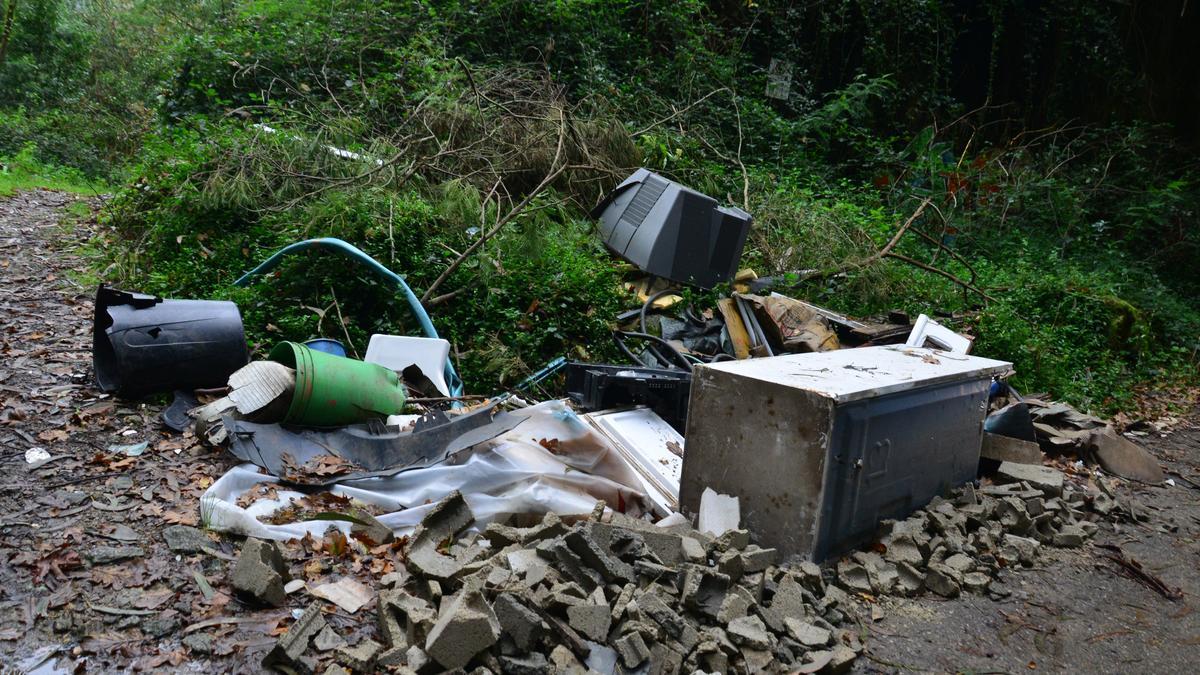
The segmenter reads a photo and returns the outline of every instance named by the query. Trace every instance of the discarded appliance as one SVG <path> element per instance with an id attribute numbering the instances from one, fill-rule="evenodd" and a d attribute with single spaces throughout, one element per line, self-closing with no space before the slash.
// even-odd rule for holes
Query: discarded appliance
<path id="1" fill-rule="evenodd" d="M 615 188 L 592 212 L 592 216 L 600 220 L 601 233 L 607 246 L 614 252 L 650 274 L 707 289 L 730 279 L 735 273 L 750 226 L 751 216 L 737 207 L 719 207 L 716 200 L 644 169 L 640 169 Z"/>
<path id="2" fill-rule="evenodd" d="M 690 371 L 571 362 L 567 364 L 566 389 L 571 399 L 587 412 L 642 405 L 651 408 L 677 430 L 682 430 L 686 422 L 691 375 Z"/>
<path id="3" fill-rule="evenodd" d="M 983 422 L 991 377 L 1012 367 L 1004 362 L 904 346 L 879 346 L 696 366 L 693 378 L 679 503 L 685 513 L 697 513 L 704 488 L 739 498 L 746 525 L 762 539 L 762 545 L 778 548 L 783 556 L 798 554 L 817 562 L 871 538 L 881 518 L 901 518 L 948 489 L 974 479 L 979 460 Z"/>
<path id="4" fill-rule="evenodd" d="M 93 331 L 93 365 L 97 382 L 103 391 L 130 398 L 161 392 L 223 386 L 228 376 L 247 362 L 248 354 L 241 317 L 235 303 L 222 301 L 165 299 L 150 295 L 113 289 L 101 284 L 98 290 L 94 308 Z"/>
<path id="5" fill-rule="evenodd" d="M 965 354 L 969 352 L 972 344 L 972 339 L 943 326 L 924 314 L 920 314 L 906 342 L 907 346 L 926 347 L 945 350 L 955 353 Z"/>
<path id="6" fill-rule="evenodd" d="M 402 412 L 406 398 L 404 389 L 396 373 L 381 366 L 313 350 L 302 344 L 291 342 L 282 342 L 275 345 L 269 354 L 270 360 L 295 370 L 295 388 L 283 422 L 307 426 L 336 426 L 382 418 Z"/>
<path id="7" fill-rule="evenodd" d="M 646 407 L 623 410 L 609 410 L 591 413 L 583 416 L 607 438 L 638 475 L 646 493 L 657 508 L 658 515 L 664 517 L 678 510 L 678 497 L 684 450 L 684 438 L 662 418 Z"/>
<path id="8" fill-rule="evenodd" d="M 364 359 L 366 362 L 381 365 L 400 374 L 415 365 L 443 396 L 450 397 L 451 393 L 444 374 L 444 365 L 448 362 L 450 343 L 444 339 L 376 334 L 371 336 Z"/>

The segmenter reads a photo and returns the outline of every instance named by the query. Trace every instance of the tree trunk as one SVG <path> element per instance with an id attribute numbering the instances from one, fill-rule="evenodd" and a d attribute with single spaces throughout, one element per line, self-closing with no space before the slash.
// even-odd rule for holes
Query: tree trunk
<path id="1" fill-rule="evenodd" d="M 7 7 L 3 15 L 3 26 L 0 33 L 0 66 L 3 66 L 6 60 L 6 53 L 13 29 L 17 0 L 8 0 Z"/>

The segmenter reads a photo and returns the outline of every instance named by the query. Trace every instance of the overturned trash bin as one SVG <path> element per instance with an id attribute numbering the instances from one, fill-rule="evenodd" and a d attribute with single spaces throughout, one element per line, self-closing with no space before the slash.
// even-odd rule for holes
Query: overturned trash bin
<path id="1" fill-rule="evenodd" d="M 155 296 L 117 290 L 101 285 L 96 295 L 93 328 L 93 366 L 98 384 L 103 391 L 131 398 L 153 393 L 224 386 L 229 375 L 248 362 L 248 353 L 240 313 L 235 303 L 225 301 L 165 299 Z"/>
<path id="2" fill-rule="evenodd" d="M 878 346 L 704 365 L 694 368 L 679 501 L 686 513 L 698 513 L 705 488 L 738 498 L 745 523 L 765 545 L 818 562 L 871 539 L 881 519 L 902 518 L 939 495 L 976 478 L 988 392 L 992 376 L 1011 369 L 1009 363 L 921 348 L 901 346 Z"/>
<path id="3" fill-rule="evenodd" d="M 396 373 L 384 367 L 315 350 L 296 342 L 280 342 L 270 351 L 269 359 L 295 369 L 295 387 L 291 402 L 283 421 L 284 423 L 307 426 L 338 426 L 382 418 L 402 412 L 406 398 L 405 391 Z"/>

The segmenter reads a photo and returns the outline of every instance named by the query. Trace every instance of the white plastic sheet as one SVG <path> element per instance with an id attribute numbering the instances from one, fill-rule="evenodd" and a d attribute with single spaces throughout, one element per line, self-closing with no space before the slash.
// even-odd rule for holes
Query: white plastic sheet
<path id="1" fill-rule="evenodd" d="M 600 499 L 610 507 L 637 516 L 649 505 L 640 480 L 611 444 L 561 401 L 549 401 L 511 414 L 528 417 L 523 423 L 498 438 L 460 453 L 441 465 L 402 473 L 390 478 L 373 478 L 337 484 L 330 491 L 376 507 L 386 512 L 377 518 L 399 537 L 410 533 L 435 503 L 456 489 L 461 492 L 476 517 L 475 529 L 516 514 L 538 515 L 552 512 L 565 516 L 589 514 Z M 278 489 L 279 500 L 259 499 L 244 509 L 236 500 L 256 484 L 278 482 L 251 463 L 235 467 L 210 486 L 201 499 L 201 519 L 211 529 L 267 539 L 286 540 L 310 534 L 321 536 L 330 526 L 348 532 L 352 524 L 340 521 L 306 521 L 277 525 L 259 521 L 304 495 L 298 492 Z"/>

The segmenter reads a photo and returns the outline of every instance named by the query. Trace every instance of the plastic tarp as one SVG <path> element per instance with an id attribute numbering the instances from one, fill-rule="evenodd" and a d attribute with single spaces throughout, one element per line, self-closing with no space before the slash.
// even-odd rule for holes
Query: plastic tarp
<path id="1" fill-rule="evenodd" d="M 555 513 L 561 516 L 590 514 L 597 501 L 605 501 L 608 507 L 637 517 L 649 507 L 639 478 L 608 440 L 561 401 L 550 401 L 511 413 L 528 417 L 522 424 L 492 440 L 456 454 L 437 466 L 417 469 L 386 478 L 370 478 L 334 484 L 329 492 L 365 503 L 384 513 L 376 518 L 399 536 L 408 535 L 435 503 L 456 489 L 462 493 L 475 516 L 474 529 L 481 530 L 487 523 L 506 520 L 510 515 Z M 279 487 L 276 500 L 261 498 L 246 507 L 238 506 L 238 498 L 258 484 L 279 482 L 251 463 L 233 468 L 209 487 L 201 499 L 201 519 L 211 529 L 267 539 L 284 540 L 321 535 L 331 527 L 348 532 L 352 523 L 341 521 L 313 520 L 276 525 L 261 520 L 305 495 Z"/>

